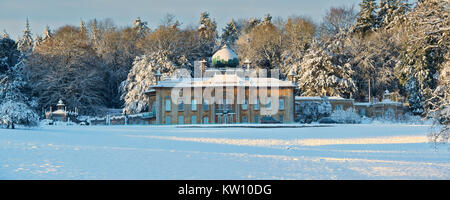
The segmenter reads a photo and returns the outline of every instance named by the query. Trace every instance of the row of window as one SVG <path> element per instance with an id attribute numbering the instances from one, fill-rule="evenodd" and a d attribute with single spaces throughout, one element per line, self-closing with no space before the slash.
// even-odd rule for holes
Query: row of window
<path id="1" fill-rule="evenodd" d="M 180 115 L 179 117 L 178 115 L 178 124 L 183 124 L 185 123 L 184 116 Z M 165 124 L 172 124 L 171 117 L 172 116 L 165 116 Z M 193 115 L 195 116 L 191 116 L 191 124 L 197 124 L 198 120 L 197 122 L 197 116 Z M 209 117 L 203 117 L 202 122 L 204 124 L 208 124 L 209 122 Z"/>
<path id="2" fill-rule="evenodd" d="M 233 115 L 227 115 L 229 116 L 224 116 L 218 117 L 218 121 L 217 122 L 218 124 L 225 123 L 232 123 L 233 121 Z M 186 123 L 183 115 L 179 115 L 177 120 L 178 124 L 182 124 Z M 191 117 L 191 124 L 196 124 L 198 123 L 197 118 L 198 117 L 194 115 L 192 116 Z M 165 116 L 165 124 L 172 124 L 171 116 Z M 209 117 L 203 117 L 201 123 L 206 124 L 210 123 L 209 122 Z M 242 116 L 241 124 L 242 123 L 248 123 L 248 121 L 247 116 Z M 254 120 L 252 120 L 256 123 L 259 123 L 259 117 L 258 115 L 254 115 Z M 283 115 L 279 115 L 278 117 L 280 122 L 282 122 L 284 121 L 284 117 Z"/>
<path id="3" fill-rule="evenodd" d="M 171 111 L 171 99 L 166 99 L 165 102 L 165 111 Z M 229 110 L 233 109 L 231 104 L 218 104 L 220 110 L 221 109 L 225 109 Z M 196 112 L 197 108 L 197 102 L 194 98 L 191 103 L 191 110 Z M 279 99 L 279 110 L 284 110 L 285 108 L 285 103 L 284 99 Z M 248 108 L 248 102 L 246 98 L 241 106 L 242 110 L 247 110 Z M 259 110 L 260 108 L 259 100 L 257 98 L 256 100 L 253 106 L 254 106 L 253 110 Z M 204 100 L 202 107 L 203 110 L 209 110 L 209 105 L 207 100 Z M 178 105 L 178 110 L 180 111 L 184 110 L 184 104 L 185 103 L 181 102 Z M 266 107 L 270 108 L 271 106 L 271 102 L 269 99 L 269 101 L 266 105 Z M 153 101 L 152 108 L 154 108 L 155 104 Z"/>

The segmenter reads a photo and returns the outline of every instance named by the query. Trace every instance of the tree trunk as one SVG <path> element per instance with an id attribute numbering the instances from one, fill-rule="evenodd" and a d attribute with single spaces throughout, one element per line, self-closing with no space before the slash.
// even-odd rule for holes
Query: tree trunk
<path id="1" fill-rule="evenodd" d="M 12 124 L 11 129 L 15 129 L 14 122 L 10 123 Z"/>

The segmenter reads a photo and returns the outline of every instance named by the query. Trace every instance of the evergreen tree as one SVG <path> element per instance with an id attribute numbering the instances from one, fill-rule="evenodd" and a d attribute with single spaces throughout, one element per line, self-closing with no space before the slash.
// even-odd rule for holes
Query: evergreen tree
<path id="1" fill-rule="evenodd" d="M 50 26 L 46 26 L 46 27 L 43 34 L 42 41 L 45 41 L 51 38 L 52 37 L 52 33 L 49 27 Z"/>
<path id="2" fill-rule="evenodd" d="M 217 30 L 217 26 L 215 21 L 211 19 L 208 12 L 203 12 L 200 17 L 198 31 L 200 39 L 200 43 L 199 56 L 200 58 L 204 58 L 211 57 L 216 47 L 216 42 L 218 35 Z"/>
<path id="3" fill-rule="evenodd" d="M 137 17 L 134 21 L 133 23 L 134 27 L 134 28 L 140 37 L 144 37 L 145 35 L 149 33 L 150 30 L 147 25 L 148 23 L 144 21 L 141 20 L 140 17 Z"/>
<path id="4" fill-rule="evenodd" d="M 0 39 L 6 39 L 4 38 L 9 39 L 9 34 L 5 31 L 7 30 L 3 30 L 3 31 L 2 35 Z"/>
<path id="5" fill-rule="evenodd" d="M 256 18 L 250 18 L 247 22 L 246 28 L 244 29 L 247 34 L 251 32 L 253 29 L 254 28 L 262 22 L 258 19 Z"/>
<path id="6" fill-rule="evenodd" d="M 364 0 L 359 4 L 360 6 L 360 10 L 358 14 L 357 13 L 356 24 L 354 28 L 353 31 L 354 32 L 364 35 L 368 32 L 373 30 L 375 28 L 376 24 L 376 16 L 375 14 L 376 4 L 375 0 Z"/>
<path id="7" fill-rule="evenodd" d="M 410 7 L 408 3 L 403 0 L 381 0 L 377 14 L 377 28 L 382 28 L 387 29 L 392 28 L 394 22 L 395 23 L 400 23 L 404 21 L 405 19 L 406 14 L 410 9 Z"/>
<path id="8" fill-rule="evenodd" d="M 166 77 L 172 75 L 177 66 L 168 58 L 170 52 L 162 50 L 162 51 L 150 53 L 142 56 L 137 57 L 134 62 L 127 79 L 123 82 L 121 87 L 122 91 L 122 98 L 125 102 L 123 110 L 126 113 L 138 113 L 148 111 L 149 107 L 148 102 L 148 97 L 144 93 L 150 89 L 150 87 L 156 84 L 156 80 L 155 73 L 159 72 Z"/>
<path id="9" fill-rule="evenodd" d="M 30 54 L 32 52 L 34 43 L 33 40 L 29 22 L 28 18 L 27 17 L 26 23 L 26 27 L 23 33 L 23 34 L 22 38 L 19 39 L 18 44 L 18 49 L 23 53 L 26 55 Z"/>
<path id="10" fill-rule="evenodd" d="M 414 77 L 410 77 L 407 82 L 405 86 L 406 89 L 409 94 L 408 103 L 409 103 L 409 107 L 412 113 L 416 115 L 421 115 L 424 111 L 424 98 L 423 94 L 419 89 L 418 82 L 416 78 Z"/>
<path id="11" fill-rule="evenodd" d="M 23 56 L 13 47 L 17 46 L 15 42 L 6 38 L 0 39 L 0 118 L 0 124 L 6 124 L 8 128 L 15 128 L 15 124 L 20 124 L 28 126 L 33 126 L 38 124 L 38 115 L 33 111 L 32 107 L 36 106 L 35 101 L 31 100 L 24 92 L 26 88 L 27 83 L 24 78 L 24 67 Z M 8 59 L 9 56 L 17 58 Z"/>
<path id="12" fill-rule="evenodd" d="M 314 47 L 309 49 L 302 62 L 295 72 L 296 72 L 297 83 L 303 96 L 338 96 L 347 98 L 352 97 L 352 94 L 356 92 L 356 87 L 352 79 L 353 71 L 349 63 L 342 64 L 336 64 L 340 62 L 334 57 L 319 47 Z"/>
<path id="13" fill-rule="evenodd" d="M 235 20 L 231 20 L 226 26 L 223 30 L 221 37 L 221 45 L 222 47 L 225 43 L 226 44 L 229 46 L 233 46 L 239 35 L 239 32 L 234 21 Z"/>
<path id="14" fill-rule="evenodd" d="M 0 74 L 4 73 L 12 67 L 18 62 L 21 55 L 18 49 L 17 48 L 17 43 L 13 40 L 12 40 L 7 37 L 0 39 Z"/>

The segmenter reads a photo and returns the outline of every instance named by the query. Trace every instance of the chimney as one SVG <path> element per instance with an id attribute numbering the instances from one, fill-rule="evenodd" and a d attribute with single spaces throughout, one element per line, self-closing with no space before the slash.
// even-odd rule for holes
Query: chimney
<path id="1" fill-rule="evenodd" d="M 288 80 L 294 83 L 295 83 L 295 74 L 293 69 L 291 69 L 288 74 Z"/>
<path id="2" fill-rule="evenodd" d="M 244 63 L 246 66 L 247 70 L 250 70 L 251 66 L 251 61 L 247 58 L 244 62 Z"/>
<path id="3" fill-rule="evenodd" d="M 204 59 L 203 58 L 200 62 L 201 65 L 200 68 L 202 76 L 204 75 L 206 69 L 206 65 L 207 61 Z"/>

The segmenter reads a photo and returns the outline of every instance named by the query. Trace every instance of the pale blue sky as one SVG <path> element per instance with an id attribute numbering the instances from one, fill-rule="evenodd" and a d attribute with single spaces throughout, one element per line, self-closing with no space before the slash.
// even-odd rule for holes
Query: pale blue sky
<path id="1" fill-rule="evenodd" d="M 275 17 L 279 16 L 285 18 L 292 15 L 308 16 L 316 22 L 320 22 L 329 7 L 334 6 L 346 5 L 348 6 L 355 5 L 355 9 L 359 9 L 358 4 L 361 0 L 165 0 L 161 1 L 151 0 L 0 0 L 0 31 L 6 30 L 12 39 L 16 39 L 18 35 L 21 35 L 25 25 L 26 17 L 30 20 L 33 37 L 37 34 L 41 35 L 47 24 L 53 31 L 62 25 L 69 24 L 78 26 L 81 18 L 85 21 L 95 18 L 100 19 L 111 18 L 118 27 L 122 26 L 131 25 L 133 20 L 138 16 L 149 23 L 149 27 L 153 28 L 159 24 L 164 16 L 169 13 L 175 15 L 184 25 L 197 24 L 201 12 L 208 11 L 211 17 L 217 21 L 219 30 L 232 18 L 263 17 L 267 12 Z"/>

